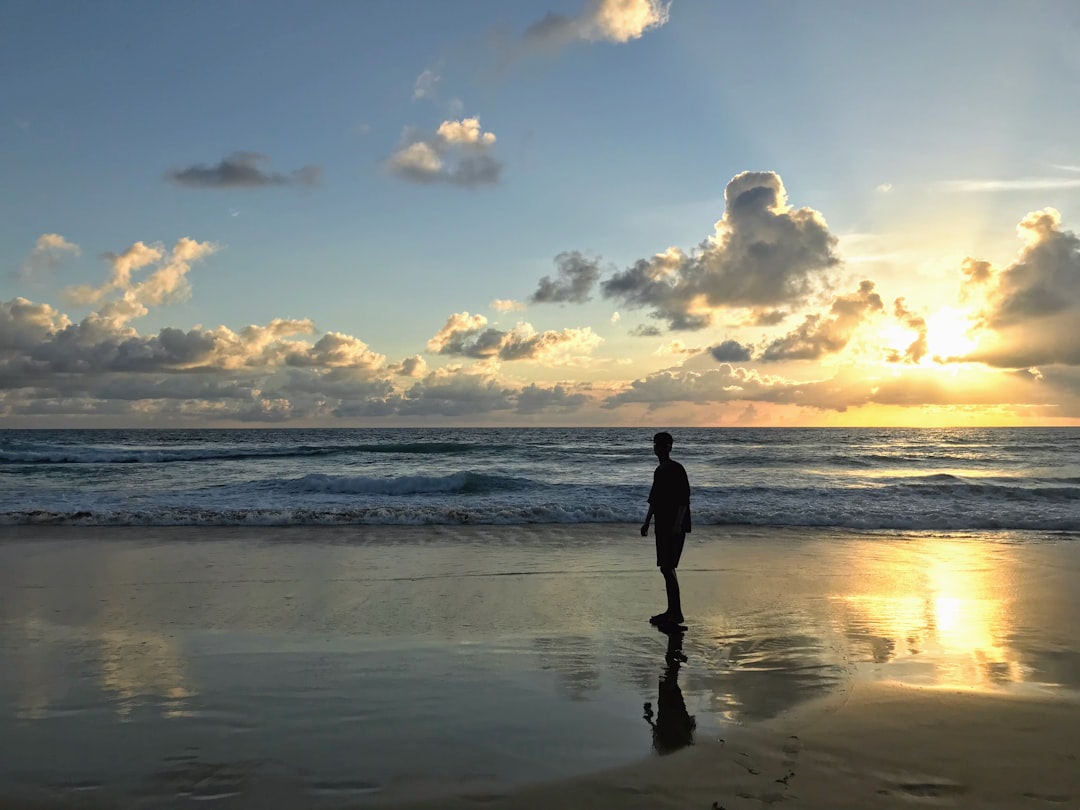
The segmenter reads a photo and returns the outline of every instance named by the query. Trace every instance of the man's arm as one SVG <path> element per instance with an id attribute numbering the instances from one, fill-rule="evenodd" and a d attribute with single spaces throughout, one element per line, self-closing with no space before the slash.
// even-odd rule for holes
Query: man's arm
<path id="1" fill-rule="evenodd" d="M 641 528 L 641 536 L 647 536 L 650 524 L 652 520 L 654 512 L 651 502 L 644 522 Z"/>

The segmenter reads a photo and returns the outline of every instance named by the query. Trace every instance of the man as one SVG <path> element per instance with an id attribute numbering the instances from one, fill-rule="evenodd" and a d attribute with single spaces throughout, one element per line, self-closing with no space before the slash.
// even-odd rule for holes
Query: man
<path id="1" fill-rule="evenodd" d="M 651 623 L 661 628 L 681 624 L 684 620 L 676 571 L 683 549 L 686 533 L 691 532 L 690 509 L 690 489 L 687 475 L 683 466 L 669 457 L 674 441 L 670 433 L 660 432 L 653 437 L 653 451 L 659 460 L 648 499 L 649 507 L 641 532 L 642 537 L 647 536 L 651 521 L 655 517 L 656 523 L 654 532 L 658 567 L 664 577 L 667 597 L 667 610 L 650 618 Z"/>

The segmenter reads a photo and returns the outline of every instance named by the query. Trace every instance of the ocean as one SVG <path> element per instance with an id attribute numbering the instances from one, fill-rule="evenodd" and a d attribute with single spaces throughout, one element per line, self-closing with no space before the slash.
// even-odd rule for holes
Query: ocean
<path id="1" fill-rule="evenodd" d="M 657 428 L 76 430 L 0 430 L 0 525 L 350 525 L 637 523 L 643 519 L 654 463 L 650 437 Z M 1067 533 L 1080 531 L 1080 428 L 854 429 L 669 428 L 675 436 L 674 458 L 686 466 L 691 482 L 694 525 L 804 526 L 903 531 L 998 530 Z"/>

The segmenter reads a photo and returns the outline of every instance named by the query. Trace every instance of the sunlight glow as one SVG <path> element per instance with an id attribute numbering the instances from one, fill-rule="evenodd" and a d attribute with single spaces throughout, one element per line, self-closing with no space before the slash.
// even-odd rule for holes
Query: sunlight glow
<path id="1" fill-rule="evenodd" d="M 969 313 L 948 306 L 937 311 L 927 319 L 927 341 L 930 354 L 934 357 L 943 360 L 962 357 L 970 353 L 977 347 L 978 339 L 974 334 L 975 324 Z"/>

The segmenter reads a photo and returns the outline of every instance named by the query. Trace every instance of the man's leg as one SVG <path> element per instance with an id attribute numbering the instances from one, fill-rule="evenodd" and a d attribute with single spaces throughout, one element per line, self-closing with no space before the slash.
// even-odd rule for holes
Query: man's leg
<path id="1" fill-rule="evenodd" d="M 668 605 L 667 616 L 668 620 L 681 623 L 684 619 L 681 607 L 681 598 L 680 591 L 675 569 L 668 567 L 662 567 L 660 572 L 664 575 Z"/>

